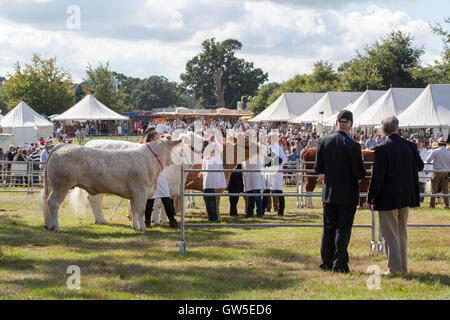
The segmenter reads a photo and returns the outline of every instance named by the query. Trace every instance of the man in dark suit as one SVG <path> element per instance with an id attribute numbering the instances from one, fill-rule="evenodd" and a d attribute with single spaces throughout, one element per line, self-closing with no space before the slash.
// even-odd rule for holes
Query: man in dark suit
<path id="1" fill-rule="evenodd" d="M 319 143 L 316 156 L 315 167 L 315 172 L 325 174 L 322 195 L 324 227 L 321 248 L 322 261 L 320 266 L 321 270 L 331 270 L 335 272 L 349 272 L 349 259 L 347 248 L 350 240 L 354 217 L 359 199 L 359 180 L 365 177 L 366 173 L 363 162 L 360 144 L 354 142 L 349 133 L 353 123 L 353 114 L 349 111 L 343 109 L 337 116 L 336 125 L 339 131 L 323 138 Z"/>
<path id="2" fill-rule="evenodd" d="M 372 209 L 379 211 L 379 217 L 381 232 L 385 240 L 388 263 L 388 271 L 384 274 L 393 274 L 407 272 L 407 229 L 408 207 L 416 207 L 420 206 L 418 172 L 423 170 L 424 164 L 418 152 L 416 144 L 398 136 L 398 118 L 391 116 L 382 121 L 382 128 L 387 138 L 383 143 L 375 147 L 373 171 L 368 197 L 368 201 Z"/>

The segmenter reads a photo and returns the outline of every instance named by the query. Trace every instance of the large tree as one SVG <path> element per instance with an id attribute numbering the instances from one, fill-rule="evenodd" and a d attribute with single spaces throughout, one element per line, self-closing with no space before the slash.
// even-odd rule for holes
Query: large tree
<path id="1" fill-rule="evenodd" d="M 242 49 L 242 44 L 238 40 L 230 39 L 220 42 L 216 41 L 214 37 L 202 42 L 202 51 L 186 63 L 186 72 L 180 75 L 182 82 L 182 89 L 186 92 L 193 93 L 195 98 L 200 100 L 204 107 L 216 106 L 216 100 L 214 96 L 215 87 L 213 77 L 214 73 L 220 68 L 223 72 L 222 79 L 222 84 L 225 88 L 225 103 L 227 108 L 234 108 L 236 103 L 245 95 L 255 95 L 258 89 L 268 78 L 268 74 L 259 68 L 255 68 L 252 63 L 236 57 L 235 53 Z"/>
<path id="2" fill-rule="evenodd" d="M 450 83 L 450 32 L 444 29 L 440 24 L 435 24 L 437 25 L 431 26 L 432 31 L 437 35 L 440 36 L 443 43 L 443 49 L 442 56 L 441 60 L 435 60 L 433 65 L 429 65 L 413 70 L 413 76 L 417 79 L 419 79 L 425 82 L 438 83 Z M 443 19 L 448 24 L 450 24 L 450 17 Z"/>
<path id="3" fill-rule="evenodd" d="M 89 64 L 86 70 L 87 77 L 85 80 L 93 82 L 90 88 L 95 98 L 105 105 L 112 109 L 116 111 L 121 111 L 120 108 L 122 105 L 122 100 L 123 98 L 120 91 L 118 89 L 118 84 L 115 78 L 113 73 L 110 68 L 108 61 L 106 64 L 99 63 L 95 69 Z"/>
<path id="4" fill-rule="evenodd" d="M 424 85 L 423 81 L 414 78 L 412 71 L 420 66 L 420 58 L 424 52 L 423 47 L 416 47 L 413 42 L 414 38 L 409 34 L 405 34 L 400 31 L 390 33 L 379 41 L 377 41 L 372 45 L 365 48 L 364 53 L 357 52 L 356 57 L 350 61 L 340 66 L 339 70 L 342 74 L 342 84 L 344 90 L 357 91 L 365 90 L 367 85 L 372 89 L 385 89 L 389 88 L 391 84 L 395 87 L 420 87 Z"/>
<path id="5" fill-rule="evenodd" d="M 136 78 L 113 72 L 115 78 L 118 84 L 119 90 L 123 98 L 122 103 L 122 109 L 127 110 L 138 108 L 138 109 L 149 110 L 156 108 L 163 108 L 173 106 L 179 106 L 185 103 L 184 99 L 180 96 L 177 83 L 169 81 L 165 76 L 151 76 L 145 79 Z"/>
<path id="6" fill-rule="evenodd" d="M 22 99 L 39 113 L 49 115 L 63 112 L 73 104 L 73 96 L 71 75 L 62 68 L 57 67 L 56 58 L 43 59 L 39 54 L 33 54 L 31 64 L 25 64 L 24 69 L 17 63 L 13 74 L 9 75 L 9 79 L 4 82 L 4 88 L 8 101 L 8 108 L 10 109 L 16 105 Z"/>

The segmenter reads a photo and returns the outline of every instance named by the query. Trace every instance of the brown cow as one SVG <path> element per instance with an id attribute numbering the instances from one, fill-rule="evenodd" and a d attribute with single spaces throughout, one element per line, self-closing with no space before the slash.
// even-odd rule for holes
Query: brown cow
<path id="1" fill-rule="evenodd" d="M 233 169 L 237 166 L 238 162 L 238 155 L 242 152 L 238 152 L 238 148 L 237 137 L 232 137 L 234 138 L 224 140 L 222 143 L 223 149 L 222 157 L 223 169 Z M 199 178 L 197 172 L 189 172 L 186 179 L 185 185 L 187 190 L 194 190 L 202 192 L 203 190 L 203 180 L 201 176 Z M 244 159 L 239 159 L 239 162 L 249 159 L 249 155 L 250 143 L 246 137 L 244 145 L 245 150 L 244 155 L 245 153 Z M 233 150 L 233 159 L 232 163 L 227 163 L 227 150 Z M 217 215 L 220 221 L 220 212 L 219 208 L 220 200 L 220 195 L 216 199 Z M 226 183 L 228 186 L 231 176 L 231 172 L 224 172 Z M 195 164 L 193 169 L 201 169 L 203 165 L 199 164 Z M 226 191 L 226 188 L 217 190 L 218 194 Z"/>
<path id="2" fill-rule="evenodd" d="M 303 169 L 314 169 L 314 163 L 317 151 L 317 148 L 307 148 L 302 151 L 301 156 L 301 160 L 305 162 L 312 162 L 310 163 L 303 163 Z M 308 176 L 308 174 L 312 175 L 316 175 L 315 171 L 314 173 L 304 173 L 304 180 L 302 183 L 306 192 L 313 192 L 316 185 L 318 181 L 317 177 Z M 365 163 L 366 170 L 370 170 L 372 166 L 374 159 L 374 151 L 364 150 L 362 152 L 364 162 L 370 162 L 367 164 Z M 366 193 L 369 189 L 371 173 L 367 173 L 366 177 L 360 181 L 360 192 Z M 307 196 L 306 199 L 306 206 L 309 208 L 313 208 L 312 202 L 312 198 Z M 360 201 L 359 203 L 360 207 L 363 207 L 366 201 L 366 197 L 360 197 Z"/>

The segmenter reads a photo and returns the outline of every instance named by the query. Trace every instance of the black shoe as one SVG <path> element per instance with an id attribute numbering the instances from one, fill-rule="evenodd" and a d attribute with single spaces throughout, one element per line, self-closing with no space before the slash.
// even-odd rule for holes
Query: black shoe
<path id="1" fill-rule="evenodd" d="M 178 228 L 178 223 L 175 218 L 174 220 L 170 221 L 170 228 Z"/>
<path id="2" fill-rule="evenodd" d="M 151 226 L 151 221 L 145 221 L 145 224 L 146 228 L 150 228 Z"/>
<path id="3" fill-rule="evenodd" d="M 325 271 L 332 271 L 332 267 L 330 267 L 326 266 L 322 264 L 319 266 L 320 270 Z"/>

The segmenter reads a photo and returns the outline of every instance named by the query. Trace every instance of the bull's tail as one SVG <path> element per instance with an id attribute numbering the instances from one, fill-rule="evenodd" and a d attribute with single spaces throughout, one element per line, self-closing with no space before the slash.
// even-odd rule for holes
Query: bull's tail
<path id="1" fill-rule="evenodd" d="M 85 212 L 87 207 L 88 197 L 88 192 L 80 188 L 76 187 L 70 194 L 69 198 L 69 202 L 76 214 L 80 214 Z"/>

